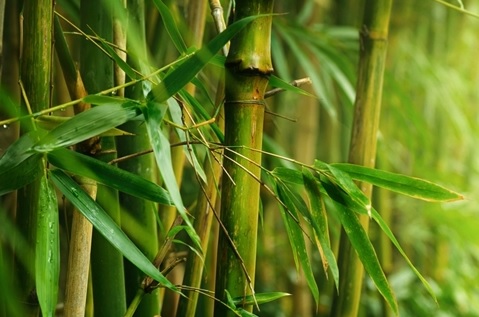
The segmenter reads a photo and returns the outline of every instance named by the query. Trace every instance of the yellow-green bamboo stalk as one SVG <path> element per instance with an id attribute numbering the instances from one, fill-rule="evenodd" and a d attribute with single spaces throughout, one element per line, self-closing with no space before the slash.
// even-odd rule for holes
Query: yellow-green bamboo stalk
<path id="1" fill-rule="evenodd" d="M 23 8 L 24 19 L 23 30 L 23 52 L 21 64 L 21 78 L 28 102 L 23 103 L 31 106 L 30 111 L 34 112 L 49 108 L 51 101 L 51 73 L 53 5 L 52 0 L 41 0 L 37 1 L 25 1 Z M 34 245 L 36 232 L 36 209 L 38 205 L 39 191 L 39 178 L 22 189 L 18 191 L 17 203 L 18 207 L 16 217 L 18 227 L 30 245 Z M 29 315 L 34 316 L 38 313 L 38 304 L 35 297 L 33 276 L 28 273 L 35 271 L 26 269 L 21 265 L 16 266 L 21 292 L 20 305 L 24 305 L 29 311 Z M 29 119 L 22 123 L 22 133 L 32 130 L 33 126 Z M 45 164 L 41 163 L 37 168 L 44 168 Z"/>
<path id="2" fill-rule="evenodd" d="M 355 106 L 349 157 L 349 162 L 373 168 L 375 164 L 377 137 L 382 95 L 383 78 L 386 56 L 389 22 L 392 0 L 379 1 L 365 0 L 364 18 L 360 34 L 360 56 Z M 338 259 L 339 265 L 340 282 L 338 295 L 334 299 L 332 309 L 332 316 L 341 317 L 357 317 L 363 277 L 363 267 L 361 263 L 344 232 L 342 232 Z M 358 185 L 367 197 L 371 197 L 372 185 L 362 183 Z M 366 231 L 368 227 L 368 216 L 363 216 L 359 218 Z"/>
<path id="3" fill-rule="evenodd" d="M 225 171 L 229 176 L 222 179 L 221 221 L 224 226 L 219 235 L 217 278 L 215 296 L 226 303 L 225 290 L 235 297 L 253 294 L 254 280 L 256 265 L 256 251 L 260 185 L 257 179 L 260 175 L 261 153 L 248 148 L 260 150 L 262 147 L 264 111 L 265 106 L 264 95 L 268 82 L 268 76 L 272 71 L 270 44 L 272 16 L 267 16 L 255 20 L 232 40 L 226 64 L 225 109 L 225 145 L 231 150 L 225 150 L 224 165 Z M 273 13 L 273 0 L 236 1 L 235 19 L 239 19 L 252 15 Z M 220 303 L 215 303 L 215 316 L 230 316 L 231 312 Z M 243 308 L 252 312 L 252 305 Z"/>

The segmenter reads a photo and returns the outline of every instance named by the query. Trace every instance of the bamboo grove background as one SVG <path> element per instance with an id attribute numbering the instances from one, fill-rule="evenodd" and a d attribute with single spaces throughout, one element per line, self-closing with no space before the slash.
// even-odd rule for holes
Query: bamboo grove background
<path id="1" fill-rule="evenodd" d="M 0 0 L 1 24 L 0 159 L 0 316 L 283 316 L 393 316 L 399 311 L 402 316 L 479 316 L 479 288 L 478 179 L 477 142 L 479 69 L 476 64 L 479 3 L 475 1 L 409 1 L 303 0 L 294 2 L 277 0 L 197 1 L 129 0 L 125 1 L 57 0 L 54 9 L 52 0 L 26 1 Z M 376 188 L 366 182 L 373 173 L 336 162 L 348 162 L 395 173 Z M 369 200 L 397 238 L 412 267 L 367 209 Z M 397 174 L 424 178 L 453 190 L 436 189 Z M 350 234 L 353 224 L 366 229 L 372 244 L 362 234 Z M 61 127 L 59 117 L 74 117 L 79 121 Z M 63 148 L 67 146 L 96 160 L 92 161 Z M 308 76 L 307 84 L 285 84 Z M 51 131 L 46 137 L 30 132 L 43 129 Z M 411 188 L 399 188 L 399 181 L 407 181 Z M 131 174 L 121 174 L 107 166 L 117 167 Z M 80 212 L 83 208 L 92 211 L 86 219 Z M 88 125 L 103 117 L 102 125 Z M 41 111 L 43 116 L 26 116 Z M 428 189 L 439 191 L 428 196 Z M 426 202 L 408 196 L 435 201 Z"/>

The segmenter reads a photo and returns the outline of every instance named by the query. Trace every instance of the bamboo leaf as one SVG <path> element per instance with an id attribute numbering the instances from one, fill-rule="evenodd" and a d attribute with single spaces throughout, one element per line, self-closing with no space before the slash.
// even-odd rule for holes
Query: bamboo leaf
<path id="1" fill-rule="evenodd" d="M 170 144 L 167 138 L 162 132 L 161 125 L 167 107 L 165 104 L 161 104 L 151 101 L 149 101 L 144 113 L 147 125 L 147 130 L 154 152 L 157 164 L 164 183 L 170 195 L 172 202 L 187 225 L 189 227 L 193 229 L 193 226 L 187 214 L 187 210 L 184 206 L 174 172 L 170 148 Z M 190 236 L 197 247 L 201 250 L 199 237 L 194 230 L 189 232 Z"/>
<path id="2" fill-rule="evenodd" d="M 232 302 L 233 302 L 235 306 L 253 305 L 258 304 L 262 304 L 270 302 L 284 297 L 291 296 L 291 294 L 283 292 L 268 292 L 266 293 L 256 293 L 254 296 L 252 295 L 243 296 L 232 298 Z"/>
<path id="3" fill-rule="evenodd" d="M 105 132 L 136 117 L 140 114 L 139 104 L 119 99 L 113 103 L 109 103 L 95 107 L 87 111 L 81 113 L 73 117 L 69 120 L 61 124 L 46 135 L 33 147 L 33 150 L 40 152 L 47 152 L 60 147 L 70 146 Z"/>
<path id="4" fill-rule="evenodd" d="M 168 205 L 172 204 L 171 198 L 166 190 L 156 184 L 145 179 L 137 175 L 88 156 L 81 154 L 77 152 L 65 149 L 58 149 L 48 153 L 47 158 L 50 163 L 57 167 L 65 170 L 77 175 L 83 176 L 94 180 L 105 185 L 134 196 L 153 201 L 163 204 Z"/>
<path id="5" fill-rule="evenodd" d="M 153 0 L 153 1 L 159 12 L 161 16 L 164 26 L 175 46 L 180 53 L 185 53 L 187 49 L 186 45 L 180 33 L 172 15 L 170 11 L 166 5 L 160 0 Z"/>
<path id="6" fill-rule="evenodd" d="M 423 284 L 429 293 L 434 299 L 437 303 L 437 299 L 431 286 L 427 281 L 420 273 L 408 257 L 400 245 L 398 241 L 394 235 L 389 227 L 377 211 L 373 207 L 372 212 L 372 217 L 380 227 L 382 230 L 395 246 L 400 253 L 413 271 Z"/>
<path id="7" fill-rule="evenodd" d="M 305 243 L 303 233 L 299 225 L 293 218 L 298 219 L 295 206 L 290 197 L 287 190 L 278 183 L 276 183 L 275 190 L 277 195 L 289 210 L 285 210 L 284 206 L 280 204 L 280 209 L 283 220 L 290 241 L 296 266 L 297 270 L 300 263 L 304 273 L 305 277 L 316 303 L 319 303 L 319 290 L 314 277 L 311 266 L 311 261 L 309 261 Z"/>
<path id="8" fill-rule="evenodd" d="M 121 253 L 140 270 L 160 283 L 160 285 L 178 293 L 178 289 L 164 276 L 156 268 L 136 246 L 101 207 L 86 194 L 80 186 L 61 170 L 56 169 L 50 172 L 51 178 L 54 183 L 66 197 L 92 224 L 96 229 L 101 234 Z"/>
<path id="9" fill-rule="evenodd" d="M 311 205 L 312 224 L 316 237 L 316 242 L 319 243 L 319 251 L 322 259 L 324 271 L 326 275 L 328 267 L 331 271 L 336 286 L 338 289 L 339 281 L 339 272 L 336 260 L 330 244 L 330 243 L 326 211 L 322 197 L 321 191 L 319 187 L 320 185 L 309 169 L 303 168 L 302 173 L 306 191 Z"/>
<path id="10" fill-rule="evenodd" d="M 14 164 L 12 163 L 4 164 L 8 167 L 4 167 L 3 164 L 0 164 L 0 196 L 9 192 L 19 189 L 32 182 L 40 175 L 42 171 L 40 167 L 40 163 L 42 155 L 37 153 L 32 156 L 23 159 L 19 164 Z"/>
<path id="11" fill-rule="evenodd" d="M 460 200 L 465 198 L 463 196 L 441 186 L 425 180 L 408 176 L 352 164 L 340 163 L 330 165 L 338 169 L 349 174 L 351 178 L 368 183 L 402 194 L 419 199 L 436 202 L 442 202 Z"/>
<path id="12" fill-rule="evenodd" d="M 232 24 L 224 31 L 218 35 L 206 45 L 197 51 L 189 58 L 175 69 L 165 76 L 165 77 L 161 83 L 153 89 L 149 95 L 149 99 L 159 103 L 163 102 L 175 94 L 196 76 L 196 75 L 212 58 L 230 39 L 249 23 L 259 16 L 252 16 L 240 20 Z"/>
<path id="13" fill-rule="evenodd" d="M 132 79 L 138 79 L 139 77 L 133 68 L 117 54 L 115 50 L 100 36 L 97 34 L 93 32 L 98 39 L 99 39 L 101 47 L 108 53 L 121 70 L 123 70 L 128 77 Z"/>
<path id="14" fill-rule="evenodd" d="M 36 226 L 35 270 L 36 288 L 39 302 L 43 316 L 55 316 L 55 312 L 58 294 L 60 269 L 60 260 L 59 225 L 57 197 L 54 189 L 48 180 L 46 176 L 43 176 L 40 183 L 39 202 Z"/>
<path id="15" fill-rule="evenodd" d="M 336 168 L 331 165 L 322 162 L 318 160 L 315 160 L 314 166 L 323 172 L 328 171 L 332 174 L 333 178 L 331 181 L 338 185 L 342 190 L 347 193 L 350 198 L 355 202 L 357 206 L 361 206 L 364 208 L 357 210 L 362 213 L 366 213 L 371 217 L 371 210 L 372 206 L 369 198 L 357 186 L 349 175 L 341 170 Z"/>
<path id="16" fill-rule="evenodd" d="M 350 241 L 365 269 L 368 273 L 379 291 L 385 299 L 390 307 L 397 316 L 398 312 L 398 306 L 396 300 L 384 273 L 380 264 L 373 246 L 367 234 L 361 224 L 355 212 L 351 209 L 351 205 L 355 205 L 352 198 L 326 180 L 322 184 L 336 209 L 338 217 Z"/>
<path id="17" fill-rule="evenodd" d="M 207 183 L 206 176 L 201 164 L 199 162 L 195 153 L 191 147 L 191 145 L 184 145 L 183 148 L 184 153 L 190 164 L 194 167 L 195 171 L 205 184 Z M 172 98 L 168 99 L 169 112 L 172 119 L 175 124 L 179 126 L 184 126 L 181 109 L 177 101 Z M 185 131 L 179 128 L 176 128 L 177 135 L 181 142 L 185 143 L 188 141 L 187 134 Z"/>
<path id="18" fill-rule="evenodd" d="M 35 152 L 29 150 L 35 144 L 36 140 L 36 136 L 32 132 L 28 132 L 22 136 L 12 144 L 8 147 L 3 155 L 0 159 L 0 171 L 13 168 L 21 163 L 31 156 L 35 154 Z"/>
<path id="19" fill-rule="evenodd" d="M 304 185 L 304 181 L 301 172 L 297 170 L 291 168 L 281 167 L 276 167 L 272 172 L 272 176 L 274 176 L 278 178 L 283 182 L 288 184 L 303 185 Z"/>

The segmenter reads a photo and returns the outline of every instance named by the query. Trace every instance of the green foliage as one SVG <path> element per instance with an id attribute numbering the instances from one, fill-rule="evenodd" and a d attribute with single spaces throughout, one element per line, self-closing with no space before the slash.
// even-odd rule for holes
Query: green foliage
<path id="1" fill-rule="evenodd" d="M 132 80 L 144 84 L 142 98 L 135 100 L 98 94 L 85 97 L 80 101 L 95 105 L 92 109 L 68 118 L 44 120 L 40 116 L 58 108 L 54 107 L 27 117 L 34 117 L 38 130 L 25 133 L 9 146 L 0 159 L 0 196 L 22 188 L 41 177 L 36 221 L 35 276 L 39 303 L 44 316 L 53 316 L 59 290 L 60 252 L 59 241 L 60 223 L 56 190 L 66 197 L 121 254 L 162 286 L 178 293 L 182 289 L 170 281 L 137 247 L 123 229 L 110 218 L 102 207 L 88 196 L 74 180 L 74 176 L 83 176 L 132 196 L 175 207 L 184 222 L 169 231 L 168 240 L 184 229 L 188 238 L 178 234 L 176 243 L 208 262 L 199 237 L 193 228 L 194 220 L 185 204 L 185 186 L 179 185 L 174 172 L 176 165 L 170 150 L 172 146 L 182 146 L 194 174 L 206 187 L 207 170 L 200 162 L 212 163 L 212 152 L 222 150 L 223 132 L 215 120 L 222 120 L 219 110 L 211 114 L 212 103 L 210 83 L 205 80 L 209 65 L 223 70 L 225 58 L 217 54 L 238 32 L 257 17 L 250 17 L 231 24 L 228 29 L 199 49 L 187 48 L 181 33 L 182 28 L 175 23 L 177 13 L 160 0 L 151 3 L 158 9 L 167 35 L 180 55 L 171 63 L 152 74 L 143 73 L 158 66 L 148 65 L 138 71 L 120 57 L 111 44 L 99 37 L 97 43 Z M 355 181 L 368 183 L 396 194 L 436 203 L 461 200 L 464 196 L 435 183 L 407 175 L 412 174 L 433 179 L 436 175 L 425 175 L 417 169 L 429 168 L 428 156 L 420 156 L 415 162 L 419 167 L 412 171 L 404 168 L 401 158 L 385 158 L 397 173 L 342 163 L 329 164 L 319 161 L 310 166 L 285 157 L 286 150 L 274 140 L 265 138 L 265 147 L 273 148 L 275 153 L 269 156 L 275 164 L 269 171 L 265 166 L 261 183 L 277 201 L 285 232 L 275 231 L 275 236 L 287 235 L 296 269 L 301 269 L 317 307 L 323 296 L 316 263 L 321 262 L 323 274 L 331 276 L 337 290 L 340 278 L 334 247 L 334 221 L 339 220 L 369 275 L 368 294 L 365 298 L 372 305 L 380 300 L 368 296 L 378 290 L 395 314 L 400 310 L 405 317 L 423 315 L 436 309 L 431 297 L 444 306 L 443 312 L 473 315 L 479 308 L 464 309 L 474 296 L 459 296 L 465 287 L 478 294 L 476 285 L 471 285 L 470 277 L 477 277 L 473 269 L 478 263 L 477 249 L 469 246 L 467 256 L 459 252 L 458 244 L 478 243 L 472 209 L 469 216 L 435 209 L 400 208 L 415 203 L 394 196 L 396 218 L 410 217 L 411 222 L 399 225 L 386 221 L 360 189 Z M 278 76 L 270 76 L 269 85 L 308 97 L 313 95 L 288 83 L 297 64 L 312 79 L 314 92 L 332 118 L 347 110 L 354 99 L 354 67 L 357 39 L 356 31 L 348 27 L 333 27 L 317 24 L 308 29 L 287 17 L 275 17 L 273 48 Z M 405 91 L 386 83 L 387 90 L 397 89 L 397 95 L 388 102 L 395 119 L 393 127 L 413 125 L 422 134 L 411 141 L 411 151 L 416 151 L 434 138 L 423 133 L 435 127 L 437 114 L 443 110 L 450 116 L 440 121 L 441 127 L 452 123 L 456 132 L 449 134 L 457 147 L 473 143 L 474 127 L 468 120 L 474 112 L 467 114 L 459 107 L 452 107 L 455 95 L 447 95 L 448 105 L 438 110 L 418 109 L 406 90 L 410 85 L 405 74 L 417 69 L 435 79 L 430 86 L 421 82 L 422 90 L 430 92 L 445 89 L 450 81 L 460 78 L 429 61 L 426 55 L 421 56 L 415 51 L 407 59 L 417 67 L 395 73 Z M 134 119 L 145 125 L 156 161 L 160 180 L 156 183 L 90 156 L 66 149 L 93 137 L 126 134 L 115 127 Z M 465 237 L 454 237 L 452 245 L 454 259 L 443 284 L 430 278 L 429 273 L 422 273 L 423 263 L 416 261 L 419 247 L 436 243 L 431 233 L 423 233 L 432 227 L 438 227 L 448 232 L 461 232 Z M 409 266 L 407 270 L 401 268 L 386 276 L 378 256 L 378 247 L 359 222 L 358 215 L 367 215 L 377 223 L 381 231 Z M 243 306 L 267 303 L 290 295 L 270 290 L 264 293 L 233 298 L 227 293 L 225 305 L 239 316 L 257 316 L 245 310 Z M 6 246 L 14 243 L 9 236 L 19 234 L 2 210 L 0 225 L 0 280 L 8 277 Z M 403 156 L 409 156 L 407 143 L 400 145 L 395 141 L 413 133 L 408 129 L 384 128 L 386 149 L 401 148 Z M 456 169 L 462 173 L 477 172 L 478 167 L 457 166 L 455 162 L 440 161 L 452 178 Z M 29 247 L 19 238 L 17 243 L 19 257 L 27 262 Z M 437 142 L 433 152 L 455 153 L 450 144 Z M 16 309 L 0 301 L 11 315 L 25 316 L 22 307 Z M 204 96 L 192 95 L 183 88 L 192 82 Z M 74 13 L 78 9 L 71 1 L 60 1 L 62 7 Z M 445 96 L 435 94 L 421 99 L 426 105 Z M 186 111 L 200 124 L 185 125 Z M 427 241 L 419 241 L 418 232 L 429 235 Z M 182 144 L 172 144 L 172 130 Z M 478 185 L 471 180 L 471 198 Z M 424 218 L 429 223 L 425 230 L 419 220 Z M 111 87 L 108 92 L 116 91 L 125 86 Z M 469 139 L 460 139 L 461 134 L 470 134 Z M 401 113 L 404 102 L 408 114 Z M 464 82 L 456 81 L 456 86 L 464 86 Z M 8 122 L 19 121 L 21 117 L 15 117 Z M 424 287 L 419 287 L 415 275 Z M 402 103 L 395 101 L 403 95 Z M 292 55 L 297 63 L 290 62 Z M 340 108 L 338 101 L 346 105 Z M 409 224 L 415 228 L 408 231 Z"/>

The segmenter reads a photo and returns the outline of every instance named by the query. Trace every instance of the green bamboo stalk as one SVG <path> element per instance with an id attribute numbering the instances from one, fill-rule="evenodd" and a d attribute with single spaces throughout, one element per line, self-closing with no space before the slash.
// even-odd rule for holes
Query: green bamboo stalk
<path id="1" fill-rule="evenodd" d="M 33 112 L 49 108 L 51 100 L 51 89 L 50 85 L 51 79 L 52 36 L 53 2 L 49 0 L 41 0 L 37 1 L 25 1 L 23 11 L 24 16 L 23 39 L 23 52 L 21 64 L 21 78 L 28 102 Z M 29 185 L 18 191 L 17 198 L 17 224 L 22 234 L 26 237 L 29 244 L 33 246 L 35 242 L 36 230 L 36 212 L 39 196 L 39 179 L 36 179 Z M 38 305 L 34 291 L 34 278 L 29 274 L 35 270 L 25 268 L 21 265 L 16 265 L 17 274 L 21 291 L 19 305 L 23 305 L 28 311 L 30 317 L 38 314 Z M 24 133 L 33 129 L 32 122 L 29 120 L 22 123 L 21 132 Z M 38 168 L 45 168 L 43 162 Z M 31 261 L 32 266 L 35 261 Z"/>
<path id="2" fill-rule="evenodd" d="M 2 58 L 1 62 L 1 84 L 4 89 L 16 104 L 20 104 L 20 92 L 18 83 L 19 77 L 20 39 L 20 5 L 18 1 L 6 1 L 4 9 L 5 13 L 1 53 Z M 2 126 L 3 130 L 0 138 L 0 148 L 5 149 L 17 139 L 19 134 L 19 124 L 11 124 L 7 126 Z M 0 197 L 0 204 L 4 206 L 5 210 L 13 219 L 15 214 L 17 197 L 16 192 L 12 192 Z M 0 120 L 18 115 L 19 109 L 4 103 L 0 110 Z"/>
<path id="3" fill-rule="evenodd" d="M 392 0 L 380 1 L 366 0 L 365 4 L 363 24 L 360 35 L 360 56 L 355 106 L 349 156 L 348 162 L 374 168 L 376 155 L 377 136 L 381 104 L 384 68 L 386 56 L 389 22 Z M 332 316 L 340 317 L 357 316 L 358 312 L 364 270 L 361 263 L 344 232 L 341 232 L 340 245 L 338 260 L 340 278 L 339 293 L 334 299 L 332 309 Z M 372 186 L 362 183 L 358 185 L 367 197 L 371 197 Z M 368 227 L 368 216 L 361 216 L 360 220 L 366 231 Z"/>
<path id="4" fill-rule="evenodd" d="M 272 71 L 270 43 L 272 16 L 267 16 L 255 20 L 232 40 L 226 63 L 225 112 L 225 144 L 231 151 L 226 150 L 223 164 L 226 172 L 230 177 L 223 177 L 222 191 L 221 221 L 224 227 L 219 236 L 217 277 L 215 295 L 221 301 L 226 302 L 225 290 L 234 297 L 254 294 L 253 288 L 256 263 L 257 232 L 259 209 L 259 182 L 255 179 L 260 177 L 261 152 L 248 149 L 262 149 L 264 109 L 264 93 L 268 83 L 268 76 Z M 251 15 L 273 13 L 273 0 L 236 1 L 235 19 L 240 19 Z M 215 303 L 215 316 L 230 316 L 231 312 L 221 303 Z M 252 312 L 252 305 L 243 308 Z"/>
<path id="5" fill-rule="evenodd" d="M 120 199 L 124 217 L 130 218 L 136 224 L 135 229 L 128 226 L 128 222 L 124 221 L 123 226 L 137 246 L 149 259 L 153 260 L 159 248 L 156 214 L 158 206 L 153 202 L 120 193 Z M 143 0 L 127 0 L 129 26 L 126 30 L 127 34 L 127 49 L 128 53 L 127 61 L 134 69 L 141 69 L 140 60 L 146 61 L 145 16 L 145 4 Z M 118 137 L 117 146 L 119 156 L 140 152 L 151 148 L 145 125 L 138 121 L 134 121 L 124 124 L 119 128 L 134 134 L 134 136 Z M 155 165 L 152 155 L 148 154 L 120 162 L 119 167 L 137 174 L 151 181 L 156 181 Z M 133 300 L 144 276 L 134 265 L 125 260 L 125 273 L 126 295 L 128 305 Z M 144 295 L 136 310 L 135 316 L 152 316 L 160 313 L 158 295 L 158 291 L 156 290 L 149 294 Z M 143 99 L 142 83 L 125 88 L 125 96 L 134 99 Z"/>
<path id="6" fill-rule="evenodd" d="M 126 310 L 126 302 L 124 272 L 123 257 L 99 232 L 94 230 L 92 240 L 91 270 L 94 316 L 122 316 Z M 85 1 L 82 5 L 82 24 L 87 23 L 92 30 L 106 41 L 113 42 L 113 13 L 117 10 L 122 10 L 121 2 L 101 5 L 94 1 Z M 114 79 L 116 74 L 112 61 L 97 48 L 90 46 L 90 50 L 82 56 L 82 74 L 93 69 L 103 69 L 102 73 L 97 75 L 86 84 L 89 92 L 94 93 L 117 84 Z M 118 191 L 98 183 L 97 201 L 117 224 L 121 223 Z M 101 137 L 101 145 L 100 160 L 107 162 L 117 158 L 115 138 L 111 137 Z M 85 18 L 86 13 L 91 16 Z M 117 85 L 123 84 L 123 80 Z"/>

